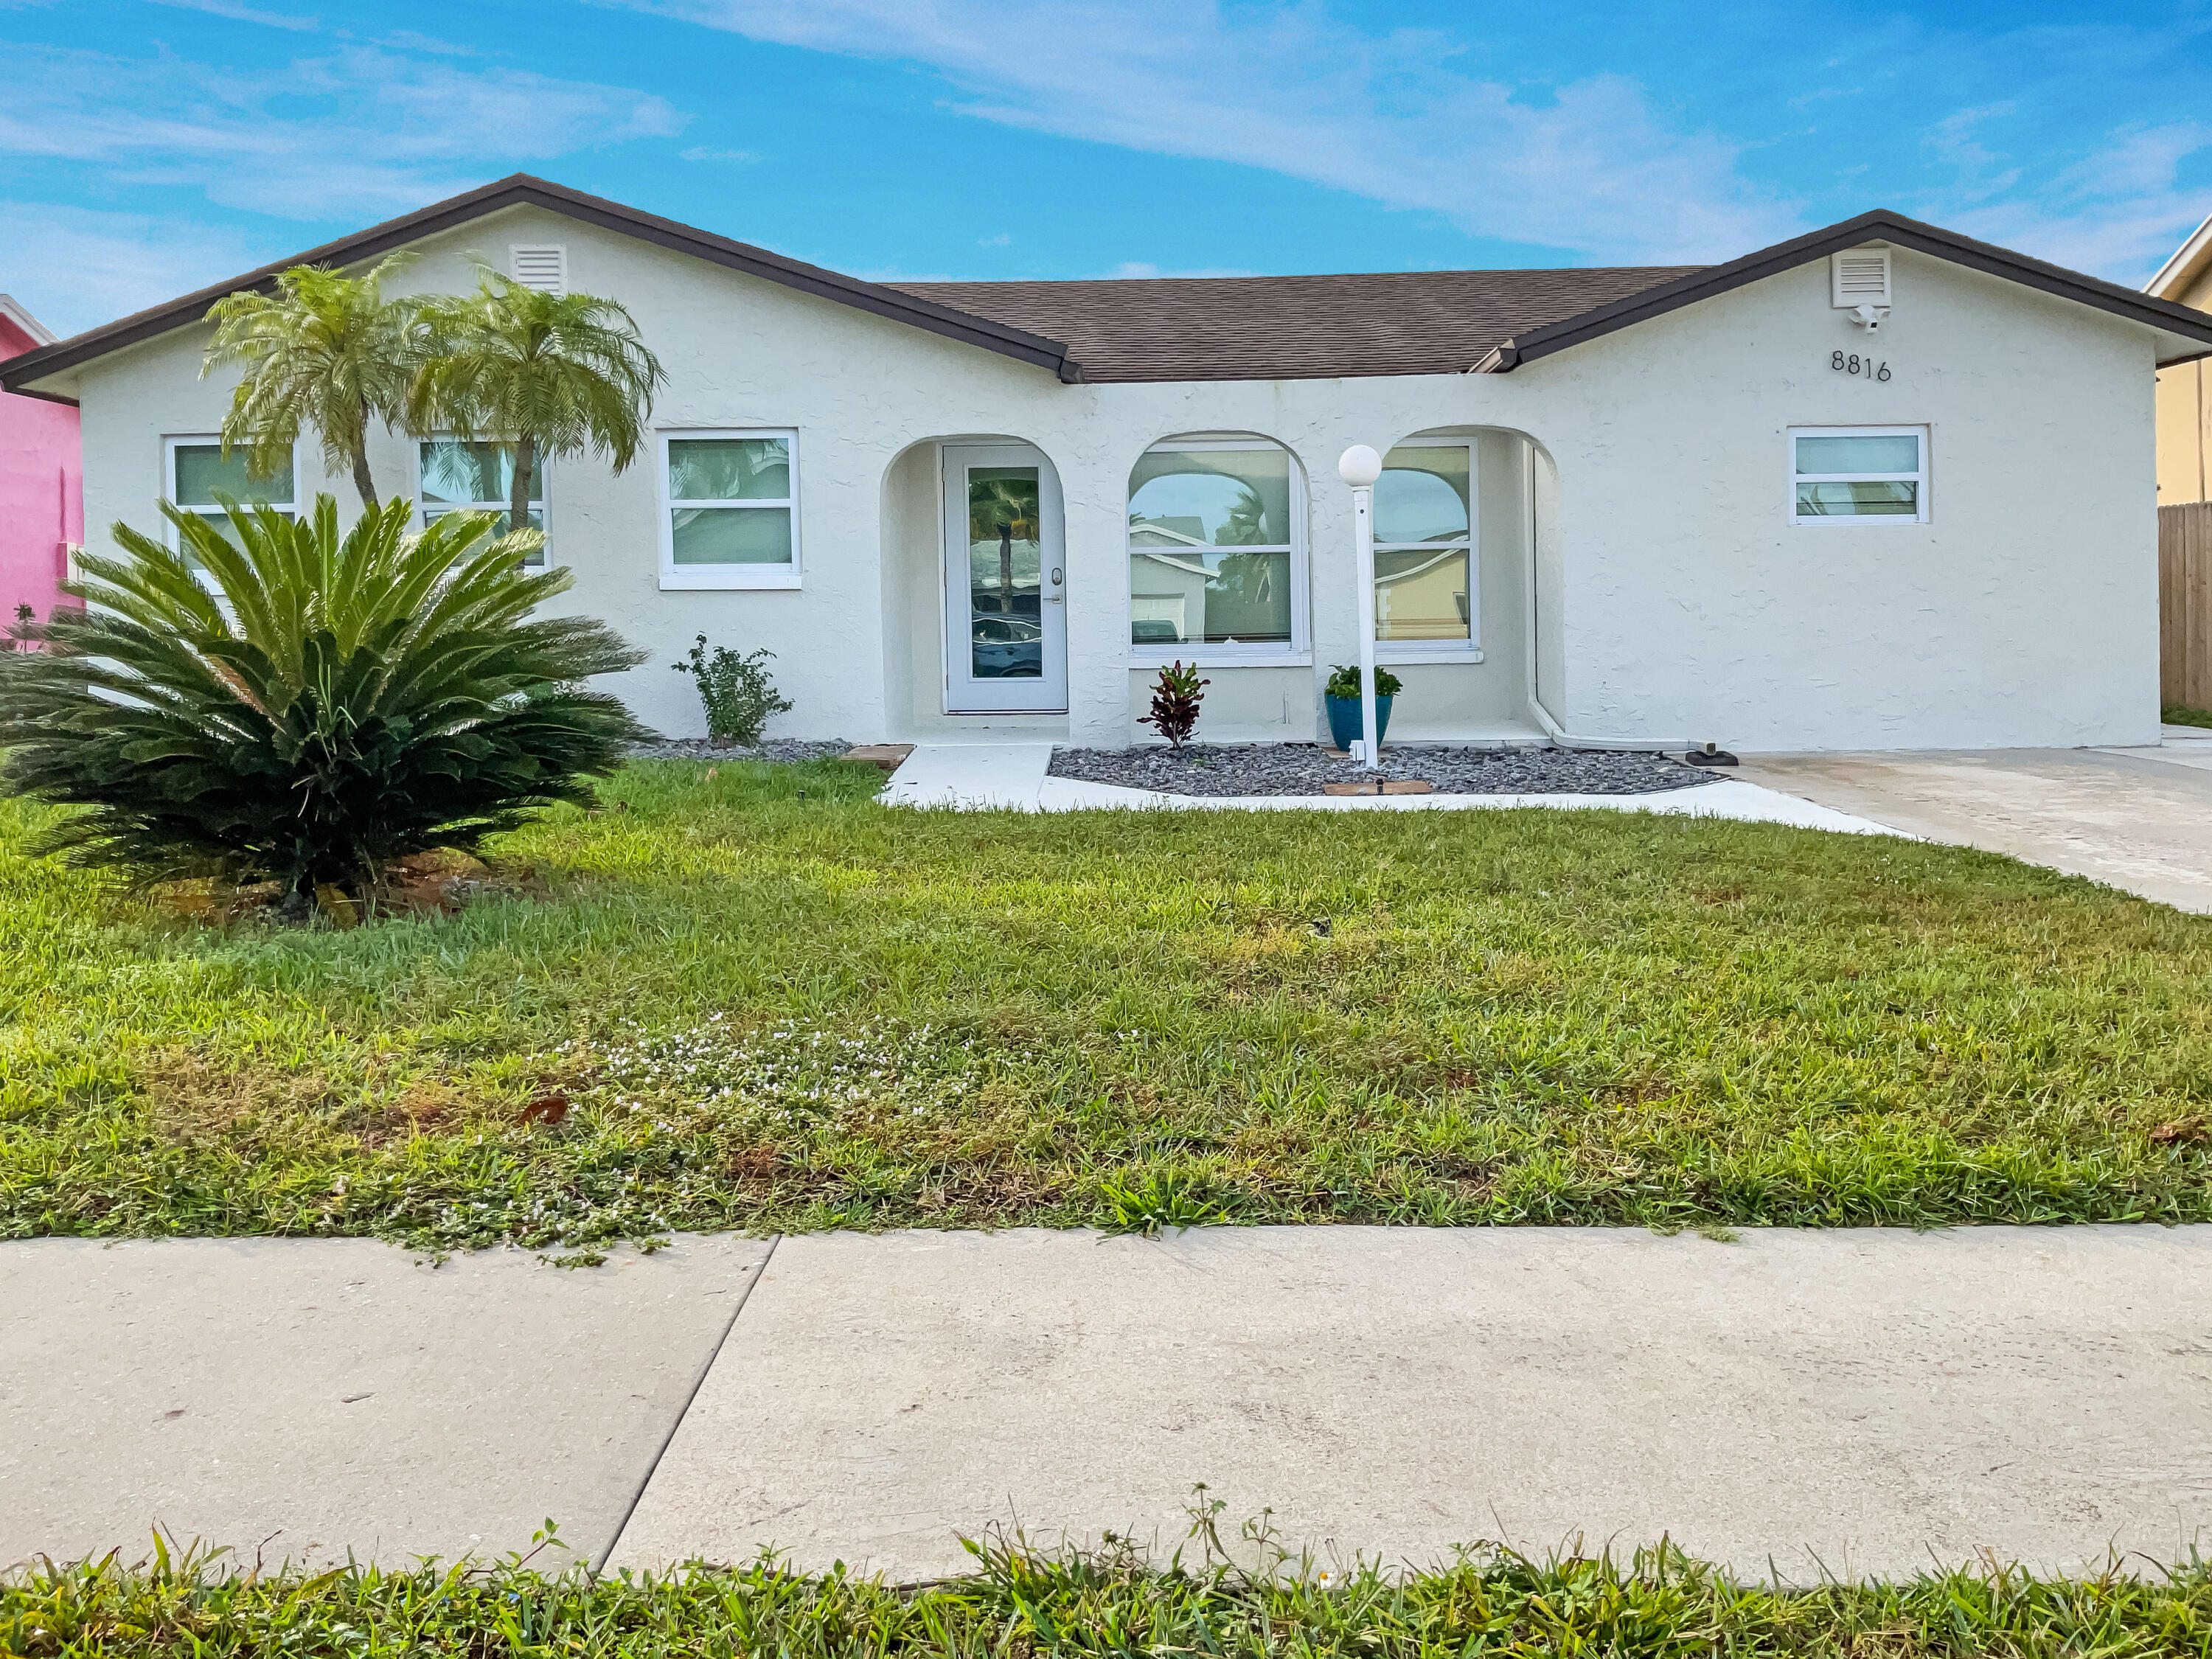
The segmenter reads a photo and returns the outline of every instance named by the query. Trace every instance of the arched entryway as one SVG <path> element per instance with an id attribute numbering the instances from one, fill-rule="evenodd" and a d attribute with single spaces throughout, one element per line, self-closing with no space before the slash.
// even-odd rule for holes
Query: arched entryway
<path id="1" fill-rule="evenodd" d="M 937 436 L 908 446 L 887 468 L 884 482 L 885 659 L 890 727 L 904 737 L 942 737 L 957 731 L 1060 735 L 1068 707 L 1064 509 L 1058 470 L 1042 449 L 1015 435 L 988 433 Z"/>

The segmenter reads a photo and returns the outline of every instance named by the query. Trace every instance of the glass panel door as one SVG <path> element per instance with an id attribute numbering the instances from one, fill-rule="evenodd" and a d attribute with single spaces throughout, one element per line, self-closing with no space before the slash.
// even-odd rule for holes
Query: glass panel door
<path id="1" fill-rule="evenodd" d="M 1060 712 L 1066 708 L 1064 569 L 1060 500 L 1055 481 L 1043 456 L 1026 446 L 947 447 L 945 464 L 948 712 Z"/>

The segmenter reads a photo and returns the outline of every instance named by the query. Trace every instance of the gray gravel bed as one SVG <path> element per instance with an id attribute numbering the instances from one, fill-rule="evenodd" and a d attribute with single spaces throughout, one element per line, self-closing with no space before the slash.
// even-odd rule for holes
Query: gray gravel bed
<path id="1" fill-rule="evenodd" d="M 718 761 L 760 761 L 790 763 L 816 761 L 841 756 L 855 745 L 845 740 L 769 740 L 756 745 L 717 747 L 704 740 L 661 740 L 634 744 L 627 751 L 630 758 L 714 760 Z"/>
<path id="2" fill-rule="evenodd" d="M 1654 752 L 1571 750 L 1540 747 L 1486 749 L 1457 746 L 1385 744 L 1382 771 L 1386 777 L 1425 779 L 1438 793 L 1638 794 L 1692 787 L 1719 781 L 1722 775 Z M 1264 744 L 1248 745 L 1188 745 L 1178 754 L 1162 746 L 1124 750 L 1072 748 L 1055 749 L 1049 769 L 1051 775 L 1185 795 L 1210 796 L 1320 795 L 1325 782 L 1357 781 L 1361 769 L 1313 744 Z"/>

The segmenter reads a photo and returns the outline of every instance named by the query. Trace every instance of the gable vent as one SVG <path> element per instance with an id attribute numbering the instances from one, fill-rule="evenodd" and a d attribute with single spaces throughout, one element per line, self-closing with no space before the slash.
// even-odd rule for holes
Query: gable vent
<path id="1" fill-rule="evenodd" d="M 1832 304 L 1835 308 L 1851 309 L 1863 304 L 1882 307 L 1892 306 L 1891 257 L 1888 248 L 1859 248 L 1832 254 Z"/>
<path id="2" fill-rule="evenodd" d="M 567 292 L 565 248 L 557 245 L 529 246 L 517 246 L 510 247 L 510 274 L 515 282 L 526 288 L 557 295 Z"/>

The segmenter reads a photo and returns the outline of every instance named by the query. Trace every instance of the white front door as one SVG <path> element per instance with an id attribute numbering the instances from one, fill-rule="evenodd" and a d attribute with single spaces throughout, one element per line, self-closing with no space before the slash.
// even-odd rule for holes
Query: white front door
<path id="1" fill-rule="evenodd" d="M 1062 504 L 1056 477 L 1042 453 L 1026 445 L 945 446 L 944 453 L 947 712 L 1062 713 L 1067 708 Z"/>

